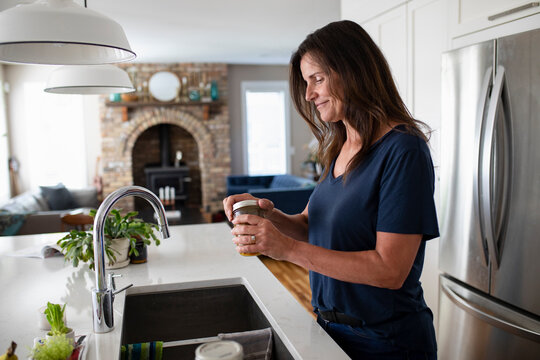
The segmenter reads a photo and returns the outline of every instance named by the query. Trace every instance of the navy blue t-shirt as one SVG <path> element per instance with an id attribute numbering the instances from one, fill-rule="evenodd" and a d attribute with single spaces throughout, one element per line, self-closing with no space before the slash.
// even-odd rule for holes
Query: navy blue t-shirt
<path id="1" fill-rule="evenodd" d="M 425 303 L 419 279 L 422 271 L 425 249 L 425 241 L 439 236 L 434 199 L 434 170 L 428 146 L 423 139 L 405 132 L 403 127 L 399 126 L 386 134 L 370 147 L 370 151 L 359 167 L 350 173 L 344 183 L 342 176 L 335 178 L 333 174 L 334 162 L 327 177 L 317 185 L 309 201 L 309 242 L 314 245 L 340 251 L 359 251 L 376 249 L 376 231 L 406 234 L 423 234 L 423 239 L 411 270 L 402 287 L 394 290 L 341 281 L 310 271 L 310 280 L 312 292 L 312 304 L 316 310 L 341 312 L 361 320 L 366 331 L 374 336 L 389 340 L 392 345 L 413 350 L 436 351 L 436 344 L 432 313 Z"/>

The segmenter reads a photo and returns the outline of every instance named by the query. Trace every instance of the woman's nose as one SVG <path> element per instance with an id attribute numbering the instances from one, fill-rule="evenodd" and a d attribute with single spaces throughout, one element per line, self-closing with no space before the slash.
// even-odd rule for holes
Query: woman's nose
<path id="1" fill-rule="evenodd" d="M 309 84 L 306 88 L 305 97 L 306 101 L 311 101 L 315 99 L 316 95 L 311 86 Z"/>

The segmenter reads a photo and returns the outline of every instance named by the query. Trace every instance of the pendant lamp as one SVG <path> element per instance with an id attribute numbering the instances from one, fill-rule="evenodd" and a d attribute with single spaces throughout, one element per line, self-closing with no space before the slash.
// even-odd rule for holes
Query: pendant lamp
<path id="1" fill-rule="evenodd" d="M 97 12 L 81 6 L 70 0 L 39 0 L 34 3 L 19 5 L 0 12 L 0 61 L 18 63 L 69 65 L 81 65 L 106 64 L 132 60 L 136 55 L 131 49 L 122 27 L 115 21 Z"/>
<path id="2" fill-rule="evenodd" d="M 81 94 L 85 95 L 98 94 L 125 93 L 135 91 L 127 72 L 113 65 L 70 65 L 66 66 L 62 66 L 52 71 L 50 75 L 44 92 L 60 94 Z"/>

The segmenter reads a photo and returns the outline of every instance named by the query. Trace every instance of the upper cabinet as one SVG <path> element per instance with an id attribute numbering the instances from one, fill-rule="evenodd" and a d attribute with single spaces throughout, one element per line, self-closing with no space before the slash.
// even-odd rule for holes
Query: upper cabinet
<path id="1" fill-rule="evenodd" d="M 361 24 L 378 16 L 383 13 L 399 6 L 408 1 L 404 0 L 379 0 L 375 1 L 371 0 L 341 0 L 341 19 L 352 20 L 360 24 Z"/>
<path id="2" fill-rule="evenodd" d="M 360 21 L 369 11 L 358 9 L 354 13 L 344 14 L 344 18 L 358 22 L 367 31 L 383 52 L 389 64 L 400 94 L 413 116 L 429 125 L 432 130 L 430 143 L 434 165 L 438 167 L 440 156 L 440 108 L 441 84 L 440 80 L 441 68 L 441 54 L 448 49 L 447 12 L 447 0 L 414 0 L 398 4 L 365 21 Z"/>
<path id="3" fill-rule="evenodd" d="M 408 88 L 408 68 L 407 45 L 408 41 L 407 34 L 407 10 L 405 5 L 403 4 L 365 22 L 360 23 L 381 49 L 390 66 L 395 81 L 401 96 L 408 106 L 407 86 Z M 353 18 L 349 19 L 358 22 Z"/>
<path id="4" fill-rule="evenodd" d="M 452 38 L 460 37 L 493 27 L 531 16 L 540 13 L 540 3 L 536 1 L 512 0 L 449 0 L 450 30 L 450 34 Z"/>

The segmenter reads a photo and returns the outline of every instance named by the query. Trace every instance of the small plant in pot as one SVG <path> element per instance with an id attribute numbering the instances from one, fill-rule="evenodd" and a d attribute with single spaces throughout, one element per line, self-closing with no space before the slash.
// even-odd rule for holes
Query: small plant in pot
<path id="1" fill-rule="evenodd" d="M 48 302 L 46 308 L 44 312 L 46 316 L 47 320 L 50 325 L 51 329 L 47 334 L 47 338 L 62 336 L 70 340 L 71 344 L 75 343 L 74 342 L 74 331 L 66 326 L 64 321 L 65 317 L 64 314 L 66 303 L 62 306 Z"/>
<path id="2" fill-rule="evenodd" d="M 104 225 L 105 243 L 105 252 L 108 260 L 105 266 L 110 269 L 122 267 L 128 265 L 130 260 L 129 255 L 138 256 L 144 247 L 151 244 L 153 240 L 157 247 L 161 242 L 155 235 L 153 230 L 158 228 L 155 224 L 146 222 L 136 217 L 139 213 L 135 211 L 129 212 L 122 217 L 120 210 L 112 209 L 106 220 Z M 77 267 L 80 261 L 89 263 L 89 268 L 94 269 L 94 260 L 93 237 L 91 232 L 73 230 L 56 243 L 60 246 L 65 257 L 66 261 L 71 261 L 74 267 Z M 89 214 L 95 218 L 96 210 L 91 210 Z"/>

